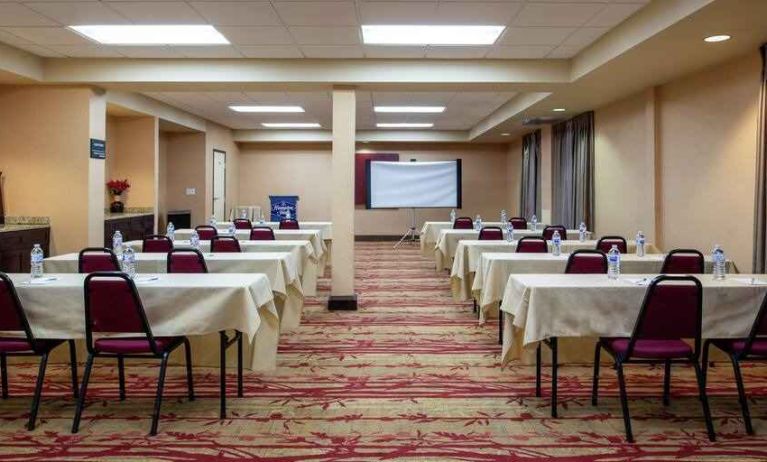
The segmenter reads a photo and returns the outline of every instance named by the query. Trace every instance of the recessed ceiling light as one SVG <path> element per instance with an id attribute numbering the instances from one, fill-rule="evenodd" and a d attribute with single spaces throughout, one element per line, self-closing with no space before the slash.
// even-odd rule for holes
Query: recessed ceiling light
<path id="1" fill-rule="evenodd" d="M 379 128 L 430 128 L 435 125 L 432 123 L 378 123 L 375 125 Z"/>
<path id="2" fill-rule="evenodd" d="M 299 106 L 265 106 L 243 105 L 232 105 L 228 107 L 235 112 L 252 113 L 301 113 L 305 112 L 303 108 Z"/>
<path id="3" fill-rule="evenodd" d="M 554 112 L 564 112 L 567 110 L 564 108 L 555 108 L 551 110 Z"/>
<path id="4" fill-rule="evenodd" d="M 710 43 L 722 42 L 731 39 L 731 35 L 722 34 L 720 35 L 714 35 L 704 38 L 704 41 Z"/>
<path id="5" fill-rule="evenodd" d="M 261 125 L 266 128 L 319 128 L 322 126 L 318 123 L 262 123 Z"/>
<path id="6" fill-rule="evenodd" d="M 211 25 L 76 25 L 69 28 L 91 39 L 103 44 L 112 45 L 226 45 L 230 42 Z"/>
<path id="7" fill-rule="evenodd" d="M 510 133 L 501 133 L 501 136 L 510 136 Z"/>
<path id="8" fill-rule="evenodd" d="M 362 25 L 363 43 L 371 45 L 493 45 L 506 26 L 470 25 Z"/>
<path id="9" fill-rule="evenodd" d="M 441 113 L 445 111 L 445 106 L 375 106 L 374 108 L 375 112 L 380 113 Z"/>

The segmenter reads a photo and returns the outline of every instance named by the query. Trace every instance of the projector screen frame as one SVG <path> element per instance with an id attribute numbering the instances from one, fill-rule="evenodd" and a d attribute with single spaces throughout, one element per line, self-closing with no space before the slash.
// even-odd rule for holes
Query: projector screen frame
<path id="1" fill-rule="evenodd" d="M 365 161 L 366 189 L 366 197 L 365 208 L 368 210 L 397 210 L 403 208 L 409 208 L 413 209 L 417 208 L 421 209 L 442 209 L 453 208 L 462 209 L 462 159 L 458 158 L 453 160 L 435 161 L 436 162 L 456 162 L 457 176 L 457 205 L 453 207 L 430 206 L 426 207 L 371 207 L 371 162 L 386 162 L 384 161 L 369 159 Z M 397 161 L 400 163 L 407 163 L 418 162 L 414 159 L 410 159 L 410 162 Z"/>

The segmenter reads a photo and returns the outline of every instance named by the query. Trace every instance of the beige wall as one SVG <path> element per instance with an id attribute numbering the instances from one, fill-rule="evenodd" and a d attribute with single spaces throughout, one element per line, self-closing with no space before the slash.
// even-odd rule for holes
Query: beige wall
<path id="1" fill-rule="evenodd" d="M 509 217 L 518 216 L 520 213 L 521 187 L 522 167 L 522 143 L 521 138 L 514 141 L 508 146 L 506 164 L 507 172 L 506 170 L 507 202 L 507 209 Z"/>
<path id="2" fill-rule="evenodd" d="M 158 136 L 157 117 L 107 117 L 106 127 L 107 133 L 107 154 L 106 173 L 107 181 L 113 179 L 128 179 L 131 186 L 122 199 L 127 207 L 148 207 L 157 208 L 158 190 Z M 105 199 L 107 207 L 112 200 L 107 190 Z"/>
<path id="3" fill-rule="evenodd" d="M 239 161 L 240 155 L 239 148 L 233 139 L 232 133 L 231 129 L 209 122 L 206 125 L 205 172 L 206 184 L 205 203 L 205 217 L 209 217 L 212 213 L 213 163 L 213 151 L 214 149 L 226 152 L 226 192 L 225 209 L 228 218 L 230 209 L 239 204 L 239 188 L 238 184 L 239 178 Z"/>
<path id="4" fill-rule="evenodd" d="M 165 211 L 190 210 L 193 224 L 201 224 L 206 220 L 205 203 L 205 190 L 206 186 L 205 169 L 205 133 L 168 133 L 163 135 L 164 154 L 165 176 L 160 180 L 161 188 L 165 188 L 164 205 Z M 194 188 L 197 192 L 193 195 L 186 195 L 186 188 Z"/>

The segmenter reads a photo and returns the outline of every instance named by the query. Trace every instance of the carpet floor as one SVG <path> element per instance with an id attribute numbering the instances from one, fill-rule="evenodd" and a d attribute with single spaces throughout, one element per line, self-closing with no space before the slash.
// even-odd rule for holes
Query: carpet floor
<path id="1" fill-rule="evenodd" d="M 544 398 L 534 397 L 534 367 L 523 365 L 500 368 L 497 323 L 478 326 L 469 304 L 452 301 L 447 274 L 434 272 L 433 262 L 422 257 L 416 247 L 391 250 L 391 243 L 358 243 L 356 249 L 357 288 L 361 308 L 355 312 L 329 312 L 324 308 L 330 281 L 320 280 L 320 296 L 308 299 L 301 328 L 281 335 L 277 371 L 268 375 L 245 372 L 245 399 L 229 398 L 229 418 L 218 420 L 218 369 L 195 368 L 196 402 L 186 402 L 183 368 L 170 367 L 158 436 L 147 436 L 158 369 L 156 365 L 127 363 L 127 400 L 118 401 L 115 365 L 104 359 L 95 367 L 79 435 L 69 433 L 75 404 L 69 390 L 68 368 L 61 363 L 50 366 L 36 430 L 29 432 L 24 429 L 37 370 L 34 362 L 10 367 L 10 398 L 0 402 L 0 461 L 172 461 L 177 462 L 258 460 L 267 461 L 506 461 L 538 459 L 570 462 L 640 460 L 728 461 L 767 460 L 767 368 L 757 365 L 743 367 L 756 436 L 745 435 L 731 368 L 723 362 L 711 370 L 709 388 L 718 442 L 708 443 L 692 370 L 680 366 L 674 369 L 670 407 L 661 405 L 662 368 L 629 366 L 627 377 L 636 444 L 625 443 L 615 374 L 608 366 L 602 369 L 600 406 L 590 404 L 591 365 L 563 365 L 560 369 L 560 418 L 549 418 L 548 373 L 544 367 Z"/>

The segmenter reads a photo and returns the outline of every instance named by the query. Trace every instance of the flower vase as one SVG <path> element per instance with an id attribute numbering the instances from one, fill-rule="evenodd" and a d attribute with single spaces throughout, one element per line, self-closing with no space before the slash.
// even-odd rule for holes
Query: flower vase
<path id="1" fill-rule="evenodd" d="M 121 196 L 119 195 L 113 195 L 112 199 L 112 203 L 110 205 L 110 212 L 113 213 L 123 213 L 124 209 L 124 205 L 122 201 L 121 200 Z"/>

